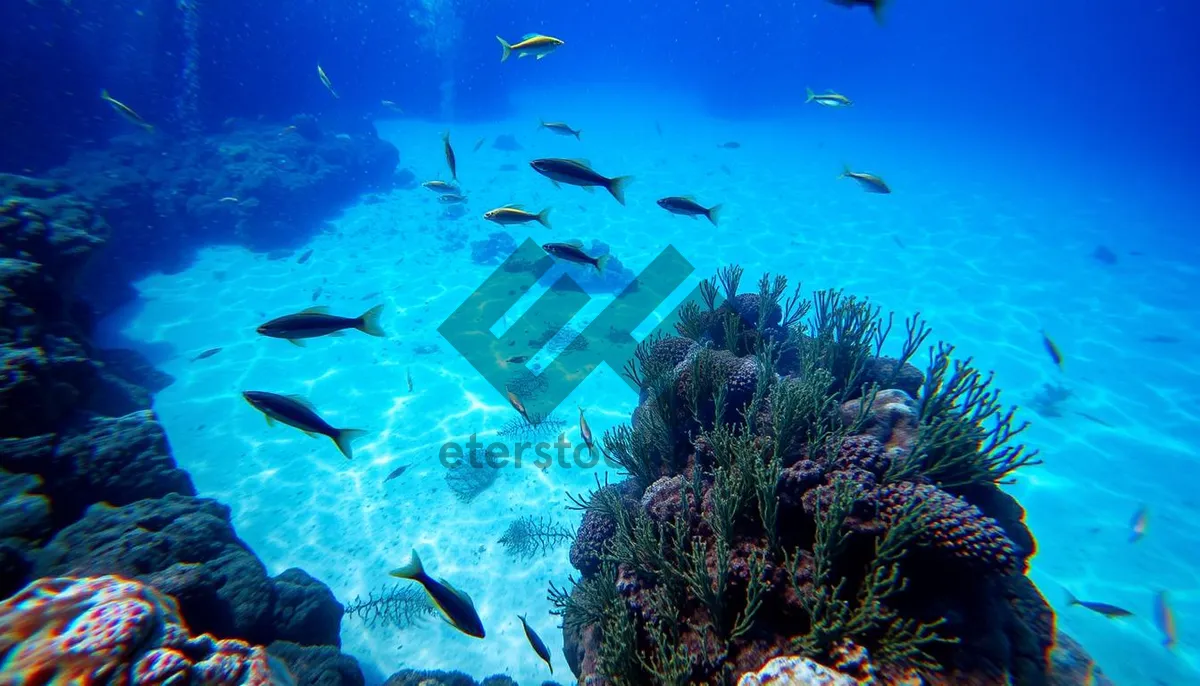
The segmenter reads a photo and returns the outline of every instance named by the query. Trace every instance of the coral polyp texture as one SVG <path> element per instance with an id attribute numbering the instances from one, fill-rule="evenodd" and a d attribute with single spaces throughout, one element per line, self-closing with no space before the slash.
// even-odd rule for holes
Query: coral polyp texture
<path id="1" fill-rule="evenodd" d="M 295 683 L 287 669 L 262 648 L 237 640 L 218 640 L 207 634 L 193 637 L 186 628 L 173 599 L 142 583 L 113 576 L 44 578 L 34 582 L 0 605 L 0 683 L 16 686 L 115 684 L 149 685 L 170 684 L 205 684 L 215 686 L 289 686 Z"/>
<path id="2" fill-rule="evenodd" d="M 581 573 L 563 589 L 551 584 L 549 596 L 562 620 L 568 662 L 585 685 L 808 683 L 1049 684 L 1055 635 L 1054 614 L 1024 572 L 1035 546 L 1019 505 L 999 487 L 1016 470 L 1039 462 L 1017 439 L 1024 429 L 986 376 L 947 344 L 929 342 L 930 331 L 919 317 L 905 319 L 904 336 L 888 345 L 894 321 L 869 302 L 831 290 L 806 298 L 784 278 L 763 276 L 755 292 L 739 293 L 742 271 L 734 266 L 701 283 L 699 300 L 680 308 L 676 335 L 643 341 L 625 372 L 642 392 L 631 422 L 604 435 L 603 450 L 628 476 L 573 499 L 584 515 L 569 558 Z M 909 362 L 926 356 L 924 372 Z"/>

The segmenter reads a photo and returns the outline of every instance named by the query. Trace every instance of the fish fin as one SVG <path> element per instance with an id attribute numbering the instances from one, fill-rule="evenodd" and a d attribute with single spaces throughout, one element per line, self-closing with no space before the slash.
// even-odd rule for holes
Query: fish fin
<path id="1" fill-rule="evenodd" d="M 396 577 L 407 579 L 416 580 L 425 575 L 424 567 L 415 549 L 411 552 L 411 558 L 409 562 L 403 566 L 393 570 L 389 574 Z"/>
<path id="2" fill-rule="evenodd" d="M 520 614 L 517 615 L 522 624 L 527 624 L 526 619 L 526 615 Z"/>
<path id="3" fill-rule="evenodd" d="M 1063 589 L 1066 595 L 1067 605 L 1070 606 L 1081 605 L 1080 601 L 1072 594 L 1070 590 L 1064 587 Z"/>
<path id="4" fill-rule="evenodd" d="M 693 214 L 689 214 L 691 215 L 685 215 L 688 216 L 693 221 L 697 219 L 697 215 Z"/>
<path id="5" fill-rule="evenodd" d="M 584 191 L 589 193 L 593 193 L 595 192 L 594 187 L 590 186 L 580 186 L 580 188 Z"/>
<path id="6" fill-rule="evenodd" d="M 499 36 L 495 36 L 501 45 L 503 50 L 502 55 L 501 62 L 505 61 L 510 57 L 511 53 L 511 45 Z"/>
<path id="7" fill-rule="evenodd" d="M 559 182 L 553 179 L 550 179 L 551 182 L 556 188 L 561 189 L 561 186 Z"/>
<path id="8" fill-rule="evenodd" d="M 319 305 L 318 306 L 314 306 L 301 310 L 301 313 L 308 314 L 329 314 L 329 306 Z"/>
<path id="9" fill-rule="evenodd" d="M 539 118 L 539 124 L 538 131 L 542 128 L 546 128 L 546 124 L 543 119 Z"/>
<path id="10" fill-rule="evenodd" d="M 264 414 L 264 416 L 267 426 L 272 428 L 275 426 L 276 422 L 270 415 Z"/>
<path id="11" fill-rule="evenodd" d="M 843 163 L 843 170 L 841 174 L 837 177 L 838 179 L 850 177 L 853 172 L 849 164 L 844 162 Z"/>
<path id="12" fill-rule="evenodd" d="M 516 203 L 512 203 L 501 206 L 502 208 L 513 209 L 523 209 L 523 205 Z"/>
<path id="13" fill-rule="evenodd" d="M 442 139 L 445 144 L 450 144 L 450 135 L 449 131 L 446 131 L 441 134 Z M 453 180 L 457 182 L 456 175 L 452 174 Z"/>
<path id="14" fill-rule="evenodd" d="M 321 436 L 320 435 L 310 431 L 301 431 L 305 434 L 310 438 L 318 438 Z"/>
<path id="15" fill-rule="evenodd" d="M 475 608 L 472 597 L 467 592 L 456 588 L 448 581 L 444 579 L 439 579 L 439 582 L 468 605 L 472 608 Z"/>
<path id="16" fill-rule="evenodd" d="M 571 239 L 564 242 L 566 244 L 580 249 L 584 249 L 584 243 L 579 239 Z"/>
<path id="17" fill-rule="evenodd" d="M 316 412 L 316 408 L 304 397 L 297 395 L 286 395 L 285 397 L 293 401 L 311 411 Z"/>
<path id="18" fill-rule="evenodd" d="M 536 33 L 528 33 L 523 35 L 521 39 L 522 41 L 537 37 L 540 35 Z"/>
<path id="19" fill-rule="evenodd" d="M 552 228 L 552 227 L 549 221 L 549 215 L 551 211 L 551 208 L 546 208 L 540 212 L 536 216 L 538 222 L 548 229 Z"/>
<path id="20" fill-rule="evenodd" d="M 112 100 L 106 88 L 103 88 L 100 95 L 100 98 L 105 101 L 110 101 Z"/>
<path id="21" fill-rule="evenodd" d="M 605 266 L 609 260 L 611 256 L 606 254 L 599 257 L 596 261 L 595 265 L 598 271 L 602 274 Z"/>
<path id="22" fill-rule="evenodd" d="M 679 196 L 680 198 L 694 202 L 696 202 L 695 196 L 689 194 L 687 195 L 683 195 Z"/>
<path id="23" fill-rule="evenodd" d="M 581 165 L 590 169 L 592 168 L 592 164 L 590 160 L 585 158 L 567 158 L 569 161 L 577 163 Z"/>
<path id="24" fill-rule="evenodd" d="M 719 217 L 723 209 L 723 205 L 719 204 L 709 207 L 706 213 L 707 217 L 714 226 L 718 226 Z"/>
<path id="25" fill-rule="evenodd" d="M 619 176 L 609 180 L 608 190 L 620 204 L 625 205 L 625 187 L 634 180 L 634 176 Z"/>
<path id="26" fill-rule="evenodd" d="M 807 96 L 806 100 L 806 104 L 813 101 L 816 96 L 815 92 L 810 87 L 806 87 L 806 92 Z"/>
<path id="27" fill-rule="evenodd" d="M 287 338 L 288 342 L 298 347 L 306 347 L 306 345 L 302 339 L 293 339 Z"/>
<path id="28" fill-rule="evenodd" d="M 366 435 L 368 432 L 364 430 L 354 429 L 338 429 L 332 438 L 341 453 L 348 459 L 353 459 L 353 455 L 351 442 Z"/>
<path id="29" fill-rule="evenodd" d="M 523 58 L 529 56 L 530 53 L 526 52 L 522 52 L 518 54 L 518 58 Z"/>
<path id="30" fill-rule="evenodd" d="M 573 133 L 577 140 L 580 140 L 581 130 L 574 130 Z"/>
<path id="31" fill-rule="evenodd" d="M 345 332 L 341 331 L 335 331 L 325 335 L 327 335 L 327 337 L 343 337 Z"/>
<path id="32" fill-rule="evenodd" d="M 539 53 L 536 57 L 537 60 L 540 60 L 544 58 L 548 53 Z"/>
<path id="33" fill-rule="evenodd" d="M 383 305 L 381 304 L 373 307 L 361 315 L 358 319 L 359 323 L 357 329 L 371 336 L 382 337 L 386 335 L 380 326 L 379 319 L 383 310 Z"/>

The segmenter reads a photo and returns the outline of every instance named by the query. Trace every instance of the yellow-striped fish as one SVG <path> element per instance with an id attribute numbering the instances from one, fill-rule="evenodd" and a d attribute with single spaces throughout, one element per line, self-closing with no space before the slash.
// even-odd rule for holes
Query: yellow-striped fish
<path id="1" fill-rule="evenodd" d="M 519 57 L 534 55 L 539 60 L 564 44 L 563 40 L 539 34 L 531 33 L 523 36 L 521 40 L 514 44 L 510 44 L 501 37 L 496 36 L 503 49 L 501 61 L 506 61 L 512 53 L 516 53 Z"/>
<path id="2" fill-rule="evenodd" d="M 879 177 L 873 174 L 852 171 L 849 166 L 845 166 L 843 172 L 838 178 L 849 178 L 853 179 L 859 183 L 865 191 L 873 193 L 886 194 L 891 194 L 890 187 Z"/>
<path id="3" fill-rule="evenodd" d="M 547 208 L 536 214 L 523 210 L 520 205 L 510 204 L 488 211 L 483 215 L 485 219 L 502 225 L 520 224 L 535 221 L 540 223 L 547 228 L 552 228 L 548 219 L 551 208 Z"/>
<path id="4" fill-rule="evenodd" d="M 335 98 L 340 98 L 332 86 L 331 82 L 321 66 L 318 63 L 317 68 L 319 77 L 322 83 Z"/>
<path id="5" fill-rule="evenodd" d="M 100 96 L 102 100 L 108 103 L 112 108 L 129 121 L 147 131 L 153 131 L 153 126 L 147 122 L 131 108 L 110 96 L 107 90 L 103 89 Z"/>
<path id="6" fill-rule="evenodd" d="M 817 94 L 810 88 L 806 88 L 807 94 L 806 103 L 811 102 L 815 102 L 823 106 L 832 107 L 848 107 L 854 104 L 848 97 L 830 90 L 824 94 Z"/>

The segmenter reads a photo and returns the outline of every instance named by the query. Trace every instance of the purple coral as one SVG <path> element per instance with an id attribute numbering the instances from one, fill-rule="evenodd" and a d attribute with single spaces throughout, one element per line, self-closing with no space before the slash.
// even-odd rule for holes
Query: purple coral
<path id="1" fill-rule="evenodd" d="M 877 477 L 882 477 L 890 464 L 890 459 L 885 453 L 884 447 L 880 441 L 870 435 L 859 435 L 849 437 L 843 440 L 835 457 L 832 466 L 832 470 L 843 470 L 855 468 L 869 472 Z"/>
<path id="2" fill-rule="evenodd" d="M 932 485 L 901 482 L 879 489 L 880 519 L 889 526 L 896 522 L 906 507 L 916 499 L 923 503 L 925 511 L 921 517 L 918 536 L 920 542 L 957 558 L 973 567 L 1007 574 L 1019 571 L 1021 562 L 1013 544 L 1005 532 L 993 518 L 987 516 L 975 506 Z"/>

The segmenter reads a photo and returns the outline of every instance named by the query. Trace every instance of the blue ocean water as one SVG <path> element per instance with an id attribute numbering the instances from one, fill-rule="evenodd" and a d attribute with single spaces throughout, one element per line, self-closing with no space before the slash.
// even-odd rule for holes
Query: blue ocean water
<path id="1" fill-rule="evenodd" d="M 438 330 L 500 262 L 475 259 L 473 244 L 506 232 L 514 241 L 599 240 L 634 274 L 672 245 L 696 268 L 656 313 L 664 317 L 704 278 L 737 263 L 748 275 L 785 274 L 808 291 L 841 287 L 903 317 L 919 312 L 935 333 L 986 372 L 1030 427 L 1021 437 L 1045 463 L 1021 469 L 1004 489 L 1020 502 L 1038 545 L 1028 573 L 1056 612 L 1057 620 L 1116 684 L 1200 684 L 1200 538 L 1196 518 L 1200 262 L 1192 163 L 1200 149 L 1200 54 L 1194 44 L 1200 9 L 1181 0 L 1140 3 L 888 3 L 882 16 L 817 0 L 756 6 L 714 2 L 590 3 L 399 1 L 394 3 L 74 2 L 39 0 L 4 7 L 0 171 L 38 176 L 75 164 L 70 153 L 149 140 L 95 96 L 103 87 L 171 141 L 262 127 L 268 140 L 315 119 L 327 137 L 373 135 L 400 151 L 396 182 L 346 190 L 315 184 L 323 213 L 290 217 L 250 239 L 209 217 L 167 259 L 154 241 L 129 241 L 115 263 L 132 268 L 98 284 L 96 339 L 101 346 L 134 347 L 174 379 L 152 402 L 177 463 L 190 473 L 199 494 L 228 504 L 238 534 L 272 574 L 303 567 L 346 604 L 396 583 L 388 574 L 417 549 L 430 572 L 470 592 L 489 637 L 477 642 L 435 618 L 374 626 L 351 614 L 342 621 L 341 646 L 376 684 L 401 668 L 462 670 L 477 680 L 495 672 L 532 685 L 550 677 L 515 618 L 525 614 L 548 645 L 559 681 L 571 681 L 547 586 L 576 574 L 563 544 L 531 559 L 514 558 L 499 540 L 512 520 L 536 516 L 573 530 L 581 521 L 567 499 L 619 470 L 505 469 L 473 500 L 460 497 L 436 456 L 444 445 L 502 433 L 515 412 Z M 348 462 L 325 440 L 266 425 L 239 394 L 253 388 L 302 395 L 332 424 L 369 430 Z M 382 303 L 383 341 L 352 332 L 299 347 L 255 333 L 262 321 L 317 304 L 351 317 Z M 580 441 L 575 407 L 583 407 L 596 436 L 628 422 L 638 402 L 614 368 L 602 367 L 579 385 L 560 409 L 569 441 Z M 624 205 L 604 192 L 555 187 L 528 166 L 539 157 L 584 158 L 605 176 L 632 175 Z M 412 182 L 447 178 L 442 132 L 451 134 L 465 206 L 458 212 Z M 723 206 L 719 225 L 666 213 L 654 201 L 675 194 Z M 533 32 L 565 41 L 546 58 L 502 58 L 498 36 L 512 43 Z M 481 214 L 512 202 L 534 212 L 550 206 L 552 225 L 496 226 Z M 1178 642 L 1166 648 L 1154 604 L 1158 592 L 1168 591 Z M 1114 620 L 1067 602 L 1069 594 L 1126 608 L 1133 616 Z M 840 174 L 846 166 L 884 178 L 892 193 L 872 194 Z M 841 109 L 806 101 L 806 89 L 844 93 L 855 104 Z M 200 213 L 185 200 L 138 210 L 173 217 Z M 198 178 L 190 193 L 247 202 Z M 1131 518 L 1144 506 L 1149 513 L 1145 536 L 1131 543 Z M 573 324 L 581 328 L 612 299 L 598 296 Z M 108 206 L 116 234 L 130 221 L 128 206 Z M 580 136 L 557 136 L 538 122 L 567 122 Z M 258 189 L 265 204 L 287 196 L 267 182 Z M 1051 336 L 1064 359 L 1056 366 L 1043 345 Z"/>

